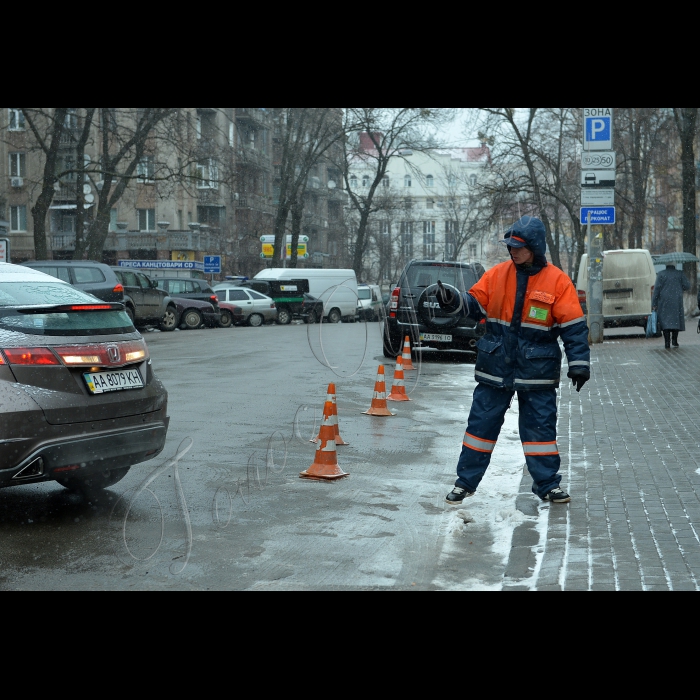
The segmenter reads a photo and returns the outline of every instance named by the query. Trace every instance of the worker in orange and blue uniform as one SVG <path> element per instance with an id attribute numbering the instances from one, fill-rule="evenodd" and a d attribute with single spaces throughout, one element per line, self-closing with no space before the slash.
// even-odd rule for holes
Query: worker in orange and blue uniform
<path id="1" fill-rule="evenodd" d="M 477 382 L 457 471 L 456 486 L 446 498 L 447 504 L 458 505 L 475 492 L 487 469 L 508 409 L 517 391 L 519 404 L 519 429 L 527 466 L 533 481 L 533 492 L 544 501 L 567 503 L 571 498 L 560 486 L 560 459 L 556 438 L 557 406 L 556 390 L 560 382 L 562 355 L 558 339 L 562 340 L 568 360 L 568 376 L 578 392 L 590 377 L 590 356 L 587 325 L 573 283 L 561 270 L 546 263 L 545 225 L 538 219 L 526 216 L 522 218 L 507 231 L 502 242 L 508 247 L 511 259 L 492 268 L 466 294 L 438 282 L 437 299 L 443 311 L 462 314 L 476 320 L 486 319 L 486 335 L 479 340 L 475 372 Z"/>

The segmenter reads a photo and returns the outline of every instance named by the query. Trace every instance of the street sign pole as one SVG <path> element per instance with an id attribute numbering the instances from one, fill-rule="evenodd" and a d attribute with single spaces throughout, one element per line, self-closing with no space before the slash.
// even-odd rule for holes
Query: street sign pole
<path id="1" fill-rule="evenodd" d="M 603 294 L 603 269 L 604 225 L 615 225 L 614 195 L 616 168 L 616 155 L 613 149 L 613 108 L 583 108 L 583 149 L 581 167 L 581 223 L 587 224 L 588 276 L 587 309 L 590 344 L 603 343 L 604 337 Z"/>
<path id="2" fill-rule="evenodd" d="M 604 338 L 603 293 L 603 226 L 592 226 L 590 222 L 591 215 L 589 211 L 587 228 L 588 246 L 588 287 L 587 302 L 589 337 L 589 344 L 603 343 Z"/>

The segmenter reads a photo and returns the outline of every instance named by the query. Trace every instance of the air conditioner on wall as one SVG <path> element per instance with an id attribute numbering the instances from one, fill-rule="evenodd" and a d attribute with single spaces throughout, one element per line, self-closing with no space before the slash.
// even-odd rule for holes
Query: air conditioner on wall
<path id="1" fill-rule="evenodd" d="M 11 178 L 11 186 L 16 188 L 23 187 L 24 183 L 23 178 L 19 177 L 15 177 Z"/>

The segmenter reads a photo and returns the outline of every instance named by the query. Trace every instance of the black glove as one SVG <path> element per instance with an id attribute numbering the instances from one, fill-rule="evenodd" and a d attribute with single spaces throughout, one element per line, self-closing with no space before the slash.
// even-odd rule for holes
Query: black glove
<path id="1" fill-rule="evenodd" d="M 437 281 L 438 289 L 435 295 L 439 304 L 441 309 L 451 311 L 455 306 L 455 298 L 453 293 L 449 289 L 445 288 L 442 282 L 439 280 Z"/>
<path id="2" fill-rule="evenodd" d="M 567 377 L 571 379 L 573 385 L 578 393 L 581 389 L 589 379 L 591 377 L 588 375 L 574 370 L 567 372 Z"/>

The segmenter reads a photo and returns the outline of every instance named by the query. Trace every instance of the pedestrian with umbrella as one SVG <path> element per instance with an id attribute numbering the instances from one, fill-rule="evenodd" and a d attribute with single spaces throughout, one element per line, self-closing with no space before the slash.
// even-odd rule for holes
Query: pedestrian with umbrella
<path id="1" fill-rule="evenodd" d="M 656 257 L 656 262 L 666 264 L 666 269 L 661 271 L 657 275 L 652 302 L 652 310 L 657 312 L 657 327 L 662 330 L 666 349 L 678 348 L 678 333 L 685 330 L 685 317 L 683 301 L 683 292 L 690 290 L 690 283 L 682 271 L 676 269 L 674 254 Z"/>

